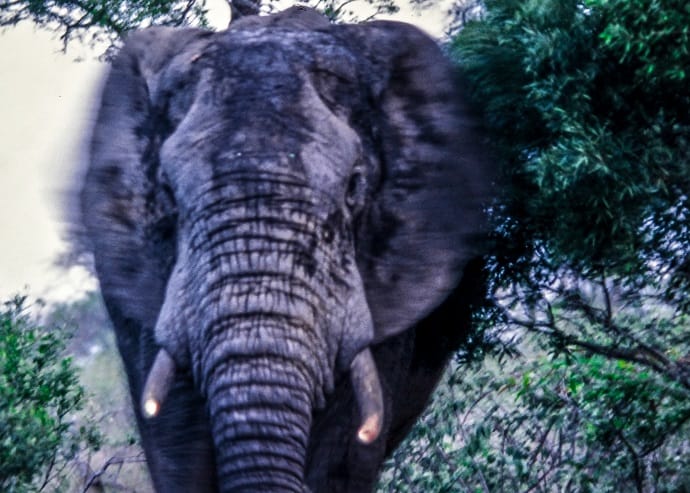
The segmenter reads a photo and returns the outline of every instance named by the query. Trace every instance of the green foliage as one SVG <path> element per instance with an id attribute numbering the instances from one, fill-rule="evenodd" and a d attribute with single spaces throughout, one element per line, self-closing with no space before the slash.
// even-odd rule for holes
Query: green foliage
<path id="1" fill-rule="evenodd" d="M 80 369 L 80 381 L 89 395 L 88 407 L 75 418 L 80 423 L 92 423 L 97 427 L 103 438 L 98 451 L 88 450 L 82 453 L 71 462 L 78 463 L 79 474 L 72 474 L 72 484 L 80 484 L 80 492 L 88 484 L 94 484 L 108 491 L 136 491 L 140 493 L 153 492 L 143 452 L 140 446 L 124 371 L 116 346 L 114 334 L 100 294 L 92 291 L 82 298 L 52 305 L 46 310 L 43 318 L 48 325 L 63 325 L 75 328 L 66 347 Z"/>
<path id="2" fill-rule="evenodd" d="M 37 324 L 26 312 L 25 298 L 18 297 L 5 303 L 0 316 L 0 490 L 8 492 L 39 491 L 63 482 L 62 468 L 84 447 L 99 448 L 100 436 L 93 427 L 87 424 L 79 426 L 73 422 L 75 415 L 85 404 L 85 395 L 70 357 L 63 356 L 64 335 L 54 328 L 50 329 Z"/>
<path id="3" fill-rule="evenodd" d="M 173 26 L 184 25 L 206 25 L 206 13 L 205 0 L 18 0 L 0 4 L 0 26 L 12 26 L 23 21 L 32 21 L 37 25 L 59 33 L 65 48 L 70 41 L 78 40 L 100 45 L 111 46 L 130 30 L 152 24 Z"/>
<path id="4" fill-rule="evenodd" d="M 18 0 L 0 3 L 0 27 L 11 26 L 23 21 L 31 21 L 38 26 L 59 33 L 65 50 L 69 42 L 80 41 L 109 48 L 105 55 L 107 59 L 128 31 L 153 25 L 174 26 L 208 26 L 208 11 L 205 0 Z M 394 0 L 296 0 L 295 3 L 306 4 L 322 12 L 333 21 L 359 22 L 373 18 L 380 14 L 392 14 L 399 10 Z M 273 11 L 276 7 L 277 0 L 235 0 L 235 4 L 241 4 L 251 10 L 261 10 L 265 13 Z M 284 2 L 280 8 L 285 8 Z"/>
<path id="5" fill-rule="evenodd" d="M 665 262 L 686 262 L 686 251 L 670 245 L 690 239 L 681 219 L 687 217 L 688 159 L 690 155 L 690 94 L 687 89 L 690 66 L 690 7 L 682 1 L 626 0 L 497 0 L 487 1 L 484 19 L 469 23 L 454 40 L 453 51 L 469 79 L 473 95 L 485 110 L 486 121 L 502 160 L 510 188 L 508 201 L 495 210 L 500 242 L 512 245 L 503 252 L 506 267 L 522 270 L 521 262 L 530 262 L 535 249 L 544 246 L 552 258 L 584 270 L 603 267 L 626 275 L 647 269 L 650 256 L 657 256 Z"/>
<path id="6" fill-rule="evenodd" d="M 482 367 L 455 366 L 447 375 L 424 418 L 388 463 L 379 486 L 379 492 L 553 492 L 686 491 L 690 484 L 690 392 L 675 382 L 647 370 L 644 366 L 580 352 L 552 357 L 538 351 L 529 357 L 501 362 L 490 360 Z"/>
<path id="7" fill-rule="evenodd" d="M 485 17 L 469 23 L 456 37 L 451 48 L 466 73 L 472 95 L 484 110 L 486 124 L 503 167 L 507 193 L 491 208 L 495 223 L 493 250 L 488 259 L 488 282 L 492 306 L 480 314 L 485 324 L 518 332 L 526 330 L 545 336 L 556 352 L 575 348 L 638 363 L 690 389 L 690 370 L 682 358 L 688 341 L 687 332 L 690 244 L 687 170 L 690 154 L 690 94 L 687 90 L 690 8 L 683 2 L 596 0 L 577 1 L 487 0 Z"/>
<path id="8" fill-rule="evenodd" d="M 393 14 L 399 11 L 399 7 L 394 0 L 300 0 L 300 3 L 305 4 L 322 12 L 333 22 L 363 22 L 372 19 L 381 14 Z"/>

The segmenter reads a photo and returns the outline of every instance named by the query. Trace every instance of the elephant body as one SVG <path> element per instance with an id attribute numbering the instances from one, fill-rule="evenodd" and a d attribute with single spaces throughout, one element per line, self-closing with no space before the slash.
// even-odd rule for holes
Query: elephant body
<path id="1" fill-rule="evenodd" d="M 132 34 L 114 62 L 106 81 L 90 149 L 90 165 L 81 190 L 83 224 L 126 370 L 140 433 L 155 487 L 159 492 L 365 492 L 373 489 L 382 461 L 400 442 L 421 413 L 448 360 L 469 329 L 471 301 L 478 275 L 472 267 L 482 229 L 482 206 L 489 192 L 490 177 L 473 118 L 459 91 L 454 72 L 434 42 L 410 25 L 380 21 L 363 25 L 332 25 L 312 10 L 295 8 L 273 16 L 245 18 L 218 33 L 194 29 L 152 28 Z"/>

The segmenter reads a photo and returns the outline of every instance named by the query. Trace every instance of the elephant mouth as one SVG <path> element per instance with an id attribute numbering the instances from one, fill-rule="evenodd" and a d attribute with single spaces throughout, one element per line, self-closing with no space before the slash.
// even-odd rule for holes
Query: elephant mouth
<path id="1" fill-rule="evenodd" d="M 350 367 L 350 376 L 355 394 L 360 410 L 361 422 L 357 432 L 357 439 L 364 444 L 369 444 L 376 440 L 381 432 L 384 415 L 382 391 L 377 369 L 370 349 L 367 347 L 358 353 L 354 358 Z M 159 414 L 175 378 L 176 366 L 174 360 L 167 350 L 161 348 L 157 354 L 147 378 L 142 395 L 141 406 L 143 415 L 147 418 L 153 418 Z"/>
<path id="2" fill-rule="evenodd" d="M 302 492 L 313 409 L 313 386 L 309 383 L 304 366 L 276 355 L 266 355 L 247 357 L 227 357 L 226 349 L 208 358 L 216 358 L 206 386 L 207 406 L 216 453 L 217 476 L 222 491 L 249 491 Z M 378 374 L 371 350 L 367 347 L 355 356 L 350 366 L 350 376 L 354 392 L 360 411 L 361 421 L 356 433 L 356 439 L 361 443 L 367 445 L 375 441 L 382 432 L 384 416 L 383 396 Z M 146 380 L 141 401 L 143 416 L 154 419 L 166 405 L 166 398 L 176 375 L 177 365 L 167 350 L 162 348 L 158 353 Z"/>

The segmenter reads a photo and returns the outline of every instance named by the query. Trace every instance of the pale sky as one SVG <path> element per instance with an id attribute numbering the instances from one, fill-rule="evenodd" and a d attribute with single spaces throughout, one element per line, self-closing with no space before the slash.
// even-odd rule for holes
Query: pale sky
<path id="1" fill-rule="evenodd" d="M 100 52 L 74 46 L 65 54 L 60 51 L 62 45 L 52 34 L 34 28 L 30 22 L 3 31 L 0 35 L 0 301 L 18 292 L 52 300 L 63 299 L 94 288 L 96 282 L 78 268 L 69 272 L 53 267 L 54 258 L 66 247 L 61 239 L 65 223 L 62 204 L 83 159 L 83 143 L 88 135 L 93 105 L 106 66 L 94 60 Z M 432 35 L 441 36 L 443 27 L 441 23 L 448 2 L 441 3 L 420 16 L 406 9 L 394 18 L 417 24 Z M 224 0 L 212 0 L 207 3 L 211 9 L 213 24 L 219 27 L 227 25 L 229 14 Z M 86 61 L 75 62 L 76 57 Z"/>

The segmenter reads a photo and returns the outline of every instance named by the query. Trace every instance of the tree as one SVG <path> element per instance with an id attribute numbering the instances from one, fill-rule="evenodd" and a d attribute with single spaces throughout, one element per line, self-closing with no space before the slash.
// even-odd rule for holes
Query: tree
<path id="1" fill-rule="evenodd" d="M 65 49 L 70 42 L 77 40 L 108 46 L 107 55 L 129 31 L 153 25 L 176 26 L 206 26 L 208 22 L 206 0 L 7 0 L 0 3 L 0 27 L 12 26 L 23 21 L 32 21 L 38 26 L 58 33 Z M 382 13 L 393 13 L 399 10 L 394 0 L 300 0 L 296 3 L 311 5 L 324 13 L 332 20 L 347 20 L 352 21 L 365 20 Z M 233 16 L 252 15 L 260 11 L 271 12 L 279 0 L 269 0 L 262 5 L 261 0 L 228 0 Z M 365 16 L 357 15 L 355 5 L 366 12 Z"/>
<path id="2" fill-rule="evenodd" d="M 174 26 L 185 25 L 205 25 L 206 19 L 205 0 L 7 0 L 0 4 L 0 27 L 11 26 L 24 21 L 30 21 L 43 28 L 59 33 L 64 49 L 71 42 L 77 40 L 108 46 L 114 46 L 120 38 L 133 29 L 153 24 Z"/>
<path id="3" fill-rule="evenodd" d="M 333 22 L 364 22 L 372 19 L 381 14 L 394 14 L 400 9 L 394 0 L 299 0 L 300 4 L 308 5 L 323 13 Z"/>
<path id="4" fill-rule="evenodd" d="M 505 193 L 493 206 L 494 240 L 488 267 L 492 309 L 484 312 L 486 322 L 542 333 L 561 351 L 575 347 L 645 365 L 690 389 L 690 369 L 683 353 L 672 349 L 690 338 L 682 322 L 688 316 L 688 290 L 690 278 L 690 238 L 688 198 L 690 151 L 690 95 L 686 88 L 690 74 L 690 8 L 683 2 L 608 0 L 565 1 L 487 0 L 484 18 L 470 23 L 456 36 L 451 50 L 465 71 L 471 93 L 483 109 L 486 124 L 503 170 Z M 655 315 L 643 326 L 634 322 L 652 306 Z"/>
<path id="5" fill-rule="evenodd" d="M 608 270 L 626 275 L 648 270 L 651 256 L 667 264 L 670 256 L 687 254 L 669 243 L 687 240 L 683 215 L 687 210 L 687 198 L 690 119 L 690 96 L 686 89 L 690 68 L 689 7 L 683 2 L 657 2 L 650 0 L 529 1 L 503 0 L 488 2 L 485 18 L 468 24 L 454 40 L 453 52 L 471 82 L 472 95 L 483 106 L 487 124 L 504 164 L 505 175 L 514 181 L 506 211 L 497 211 L 503 231 L 520 246 L 514 257 L 530 260 L 538 246 L 545 245 L 551 257 L 584 270 Z"/>
<path id="6" fill-rule="evenodd" d="M 481 365 L 454 365 L 436 394 L 428 412 L 388 463 L 379 486 L 379 492 L 440 492 L 455 493 L 478 492 L 643 492 L 678 492 L 690 489 L 690 402 L 687 391 L 677 383 L 638 365 L 581 352 L 553 357 L 531 344 L 522 346 L 530 356 L 500 361 L 490 358 Z"/>
<path id="7" fill-rule="evenodd" d="M 8 492 L 31 492 L 57 489 L 67 479 L 66 466 L 82 448 L 99 448 L 100 437 L 95 428 L 87 423 L 78 426 L 74 421 L 76 414 L 85 404 L 85 393 L 79 382 L 71 358 L 61 355 L 64 348 L 64 336 L 58 329 L 39 326 L 26 312 L 26 298 L 17 297 L 5 303 L 0 316 L 0 490 Z"/>
<path id="8" fill-rule="evenodd" d="M 463 69 L 469 91 L 483 113 L 486 127 L 503 173 L 503 194 L 489 207 L 494 229 L 486 266 L 488 299 L 477 312 L 478 327 L 498 329 L 503 340 L 522 340 L 518 348 L 530 357 L 487 361 L 483 367 L 458 367 L 405 447 L 397 452 L 382 482 L 383 491 L 687 491 L 689 487 L 690 379 L 688 177 L 690 130 L 690 94 L 687 89 L 690 72 L 690 9 L 685 2 L 642 0 L 486 0 L 484 16 L 460 30 L 449 49 Z"/>

